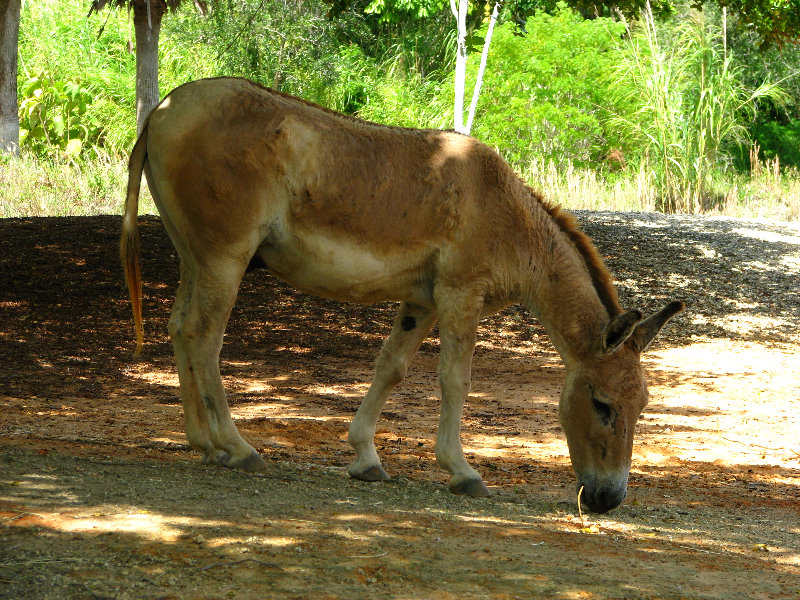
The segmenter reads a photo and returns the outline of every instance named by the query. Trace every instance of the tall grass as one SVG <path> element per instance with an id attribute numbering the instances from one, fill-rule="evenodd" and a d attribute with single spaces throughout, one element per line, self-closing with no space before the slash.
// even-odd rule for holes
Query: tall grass
<path id="1" fill-rule="evenodd" d="M 643 152 L 644 160 L 649 163 L 659 195 L 658 208 L 671 212 L 700 212 L 713 209 L 719 198 L 713 190 L 713 177 L 731 161 L 724 148 L 745 142 L 747 137 L 746 125 L 753 114 L 756 100 L 768 98 L 779 103 L 785 96 L 777 85 L 768 82 L 749 90 L 743 83 L 742 70 L 724 44 L 725 33 L 698 12 L 694 12 L 672 32 L 673 38 L 668 41 L 659 29 L 648 4 L 642 15 L 642 26 L 639 35 L 630 35 L 620 49 L 621 59 L 615 72 L 619 89 L 628 90 L 626 100 L 638 108 L 630 115 L 618 115 L 612 120 Z"/>
<path id="2" fill-rule="evenodd" d="M 532 187 L 542 190 L 547 197 L 569 209 L 583 210 L 636 211 L 653 211 L 656 207 L 657 192 L 650 174 L 643 166 L 637 170 L 611 176 L 593 169 L 576 167 L 569 161 L 566 166 L 558 165 L 552 160 L 541 158 L 531 162 L 521 175 Z"/>
<path id="3" fill-rule="evenodd" d="M 132 144 L 135 133 L 135 56 L 132 51 L 133 31 L 129 13 L 124 10 L 107 9 L 87 18 L 87 4 L 60 0 L 24 1 L 21 13 L 19 65 L 20 93 L 27 79 L 43 74 L 58 81 L 78 83 L 92 92 L 93 100 L 88 109 L 88 115 L 104 123 L 103 147 L 108 154 L 126 153 Z M 160 85 L 163 93 L 184 82 L 213 74 L 214 66 L 210 49 L 196 40 L 176 38 L 162 32 L 160 43 Z M 175 15 L 169 14 L 165 23 Z"/>
<path id="4" fill-rule="evenodd" d="M 443 106 L 439 98 L 442 86 L 437 79 L 426 78 L 414 70 L 407 70 L 403 62 L 403 55 L 389 56 L 377 64 L 364 58 L 360 53 L 351 50 L 351 63 L 342 73 L 343 77 L 338 84 L 339 89 L 335 92 L 332 108 L 359 116 L 364 119 L 396 126 L 423 128 L 446 128 L 452 125 L 453 111 L 452 102 Z M 348 93 L 351 89 L 361 93 L 356 110 L 348 110 Z"/>

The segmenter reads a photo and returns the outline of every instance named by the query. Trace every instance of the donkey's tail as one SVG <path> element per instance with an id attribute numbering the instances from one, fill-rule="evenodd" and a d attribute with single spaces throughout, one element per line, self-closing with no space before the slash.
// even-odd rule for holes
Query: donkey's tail
<path id="1" fill-rule="evenodd" d="M 147 122 L 134 147 L 129 160 L 129 171 L 125 209 L 122 221 L 122 230 L 120 244 L 120 255 L 124 270 L 132 307 L 136 339 L 136 346 L 135 355 L 140 355 L 143 345 L 142 302 L 142 282 L 139 262 L 140 248 L 140 240 L 138 224 L 138 204 L 141 181 L 145 162 L 147 158 Z"/>

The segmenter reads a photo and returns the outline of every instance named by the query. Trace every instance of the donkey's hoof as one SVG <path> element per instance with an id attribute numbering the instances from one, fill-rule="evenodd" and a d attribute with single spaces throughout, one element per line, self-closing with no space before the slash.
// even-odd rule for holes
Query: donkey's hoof
<path id="1" fill-rule="evenodd" d="M 239 459 L 231 459 L 225 466 L 235 468 L 254 473 L 260 473 L 266 471 L 268 467 L 265 461 L 257 451 L 253 450 L 249 455 Z"/>
<path id="2" fill-rule="evenodd" d="M 200 463 L 207 465 L 221 465 L 226 466 L 230 460 L 230 457 L 226 451 L 214 449 L 204 452 Z"/>
<path id="3" fill-rule="evenodd" d="M 348 470 L 348 472 L 351 477 L 359 480 L 372 482 L 377 481 L 389 481 L 390 477 L 389 476 L 380 465 L 373 465 L 362 471 L 356 469 L 351 466 Z"/>
<path id="4" fill-rule="evenodd" d="M 491 492 L 481 479 L 465 479 L 467 480 L 455 481 L 452 480 L 448 485 L 449 490 L 454 494 L 459 495 L 464 495 L 474 497 L 487 497 L 491 496 Z"/>
<path id="5" fill-rule="evenodd" d="M 240 469 L 248 472 L 259 473 L 267 470 L 267 466 L 265 462 L 258 452 L 254 450 L 247 455 L 239 458 L 233 456 L 227 452 L 221 450 L 217 450 L 212 454 L 205 453 L 202 460 L 203 464 L 213 464 L 229 468 Z"/>

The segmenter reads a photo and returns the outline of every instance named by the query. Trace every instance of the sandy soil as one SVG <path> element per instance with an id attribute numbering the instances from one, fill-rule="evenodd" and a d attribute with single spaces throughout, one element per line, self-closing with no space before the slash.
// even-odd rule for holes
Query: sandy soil
<path id="1" fill-rule="evenodd" d="M 166 323 L 177 276 L 177 260 L 157 219 L 142 220 L 147 344 L 142 359 L 132 359 L 132 327 L 116 254 L 119 217 L 0 220 L 0 598 L 673 598 L 800 598 L 800 403 L 796 390 L 800 365 L 796 277 L 776 285 L 747 281 L 723 249 L 738 229 L 763 230 L 750 223 L 715 228 L 714 246 L 679 233 L 686 224 L 659 230 L 588 213 L 582 217 L 619 279 L 624 303 L 640 298 L 650 309 L 677 290 L 691 308 L 645 358 L 653 397 L 639 423 L 628 499 L 622 507 L 602 517 L 578 514 L 565 440 L 557 424 L 557 399 L 564 372 L 541 327 L 521 309 L 511 309 L 484 322 L 475 359 L 473 387 L 464 422 L 464 447 L 495 495 L 485 500 L 448 495 L 432 454 L 438 406 L 435 335 L 427 341 L 385 411 L 379 430 L 379 451 L 393 480 L 383 485 L 351 481 L 343 469 L 353 456 L 345 441 L 347 425 L 370 381 L 372 362 L 393 319 L 393 308 L 344 306 L 298 295 L 259 271 L 247 276 L 223 348 L 223 370 L 234 415 L 242 434 L 267 457 L 272 471 L 261 477 L 203 466 L 186 444 Z M 800 236 L 770 227 L 759 241 L 760 261 L 800 265 Z M 622 246 L 636 248 L 649 262 L 629 260 Z"/>

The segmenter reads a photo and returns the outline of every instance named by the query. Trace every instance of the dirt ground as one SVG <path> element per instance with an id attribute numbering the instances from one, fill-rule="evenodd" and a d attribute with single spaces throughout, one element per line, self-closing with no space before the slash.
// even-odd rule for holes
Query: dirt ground
<path id="1" fill-rule="evenodd" d="M 488 499 L 450 496 L 433 454 L 438 405 L 436 332 L 423 346 L 408 377 L 393 395 L 380 422 L 378 450 L 393 481 L 377 485 L 350 480 L 344 469 L 353 456 L 345 440 L 348 423 L 370 381 L 372 363 L 393 320 L 393 306 L 361 307 L 325 302 L 293 292 L 261 271 L 247 275 L 228 330 L 222 365 L 232 411 L 242 434 L 269 460 L 269 474 L 257 476 L 202 465 L 186 443 L 166 323 L 177 278 L 177 259 L 157 218 L 142 218 L 146 343 L 142 358 L 133 359 L 133 331 L 117 254 L 119 217 L 0 220 L 0 598 L 62 599 L 371 598 L 404 599 L 494 598 L 728 598 L 800 599 L 800 296 L 800 228 L 753 223 L 584 213 L 579 216 L 618 278 L 623 305 L 653 310 L 668 298 L 684 299 L 689 306 L 645 359 L 652 397 L 638 425 L 628 500 L 606 516 L 579 515 L 565 439 L 557 423 L 557 400 L 564 372 L 542 329 L 524 310 L 515 307 L 485 321 L 481 331 L 464 425 L 464 448 L 494 494 Z"/>

